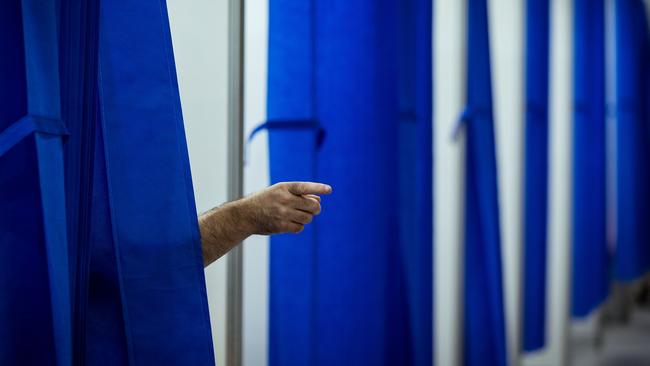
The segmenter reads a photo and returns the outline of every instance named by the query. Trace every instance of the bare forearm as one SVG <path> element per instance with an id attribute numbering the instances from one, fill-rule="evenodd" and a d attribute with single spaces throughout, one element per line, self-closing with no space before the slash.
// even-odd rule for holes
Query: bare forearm
<path id="1" fill-rule="evenodd" d="M 215 261 L 251 235 L 256 234 L 267 235 L 283 233 L 299 233 L 311 222 L 314 216 L 319 214 L 321 209 L 319 194 L 331 194 L 331 187 L 323 184 L 304 182 L 293 182 L 289 183 L 279 183 L 253 195 L 224 205 L 214 209 L 200 216 L 199 220 L 204 264 L 206 266 Z"/>
<path id="2" fill-rule="evenodd" d="M 234 247 L 253 234 L 253 230 L 249 226 L 242 200 L 228 203 L 205 213 L 199 217 L 199 224 L 201 235 L 203 258 L 205 267 L 224 255 Z"/>

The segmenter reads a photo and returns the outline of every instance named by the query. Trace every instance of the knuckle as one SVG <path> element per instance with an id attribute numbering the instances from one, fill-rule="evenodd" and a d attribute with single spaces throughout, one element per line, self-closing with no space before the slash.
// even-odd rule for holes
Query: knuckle
<path id="1" fill-rule="evenodd" d="M 296 183 L 295 187 L 298 191 L 302 192 L 306 191 L 306 187 L 307 188 L 305 183 Z"/>
<path id="2" fill-rule="evenodd" d="M 271 187 L 273 191 L 278 192 L 286 191 L 287 189 L 287 184 L 285 183 L 276 183 Z"/>
<path id="3" fill-rule="evenodd" d="M 289 213 L 289 209 L 286 207 L 282 205 L 280 205 L 279 207 L 278 205 L 277 211 L 280 217 L 286 217 Z"/>
<path id="4" fill-rule="evenodd" d="M 283 204 L 283 205 L 289 203 L 290 199 L 290 198 L 287 194 L 283 194 L 279 192 L 278 193 L 275 199 L 278 203 Z"/>

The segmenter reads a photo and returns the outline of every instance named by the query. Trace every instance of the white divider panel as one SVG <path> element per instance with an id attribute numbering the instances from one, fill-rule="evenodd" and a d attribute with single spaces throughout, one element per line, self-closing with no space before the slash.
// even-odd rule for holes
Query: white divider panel
<path id="1" fill-rule="evenodd" d="M 456 140 L 452 139 L 452 133 L 466 101 L 465 87 L 466 33 L 466 0 L 435 0 L 434 5 L 434 155 L 434 324 L 434 360 L 436 365 L 455 366 L 460 365 L 462 340 L 462 293 L 463 283 L 462 278 L 464 183 L 464 132 L 461 131 Z"/>
<path id="2" fill-rule="evenodd" d="M 524 105 L 524 44 L 525 40 L 524 17 L 524 0 L 492 0 L 488 2 L 489 12 L 494 117 L 498 176 L 503 269 L 504 297 L 509 365 L 518 365 L 521 346 L 522 329 L 523 239 L 523 181 Z"/>
<path id="3" fill-rule="evenodd" d="M 228 113 L 227 102 L 228 84 L 227 80 L 228 60 L 228 17 L 227 1 L 196 0 L 192 1 L 176 0 L 168 0 L 168 5 L 183 114 L 184 118 L 197 211 L 202 213 L 226 201 L 227 193 L 227 143 Z M 226 262 L 224 257 L 206 269 L 206 281 L 217 365 L 225 365 L 226 325 Z"/>
<path id="4" fill-rule="evenodd" d="M 548 280 L 550 285 L 548 300 L 549 317 L 550 323 L 548 327 L 550 359 L 550 364 L 560 366 L 569 364 L 569 351 L 571 271 L 572 243 L 571 237 L 572 219 L 572 179 L 573 79 L 573 6 L 571 1 L 559 0 L 551 0 L 551 59 L 550 68 L 551 72 L 550 93 L 550 135 L 549 158 L 550 166 L 549 239 L 549 255 L 550 263 Z"/>
<path id="5" fill-rule="evenodd" d="M 255 236 L 245 241 L 243 248 L 243 342 L 242 350 L 244 366 L 264 366 L 268 364 L 268 316 L 269 294 L 269 241 L 267 237 Z M 268 0 L 247 0 L 245 7 L 245 77 L 244 100 L 245 106 L 244 121 L 245 137 L 260 123 L 266 119 L 267 76 L 268 22 Z M 267 132 L 260 132 L 252 143 L 245 145 L 244 190 L 246 195 L 264 188 L 269 184 L 268 149 Z"/>

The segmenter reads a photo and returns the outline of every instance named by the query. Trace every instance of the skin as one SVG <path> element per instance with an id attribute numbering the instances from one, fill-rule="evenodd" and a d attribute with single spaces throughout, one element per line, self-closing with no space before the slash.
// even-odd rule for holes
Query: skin
<path id="1" fill-rule="evenodd" d="M 320 196 L 330 194 L 333 189 L 328 185 L 309 182 L 287 182 L 276 184 L 250 196 L 228 203 L 202 214 L 199 218 L 203 257 L 205 266 L 211 264 L 251 235 L 267 235 L 287 233 L 298 234 L 304 230 L 304 226 L 310 223 L 321 211 Z"/>

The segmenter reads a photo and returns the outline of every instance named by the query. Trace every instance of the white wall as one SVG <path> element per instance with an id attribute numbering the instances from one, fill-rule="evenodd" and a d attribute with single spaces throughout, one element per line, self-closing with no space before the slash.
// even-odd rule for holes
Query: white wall
<path id="1" fill-rule="evenodd" d="M 524 44 L 525 40 L 524 17 L 524 0 L 493 0 L 488 2 L 489 8 L 490 37 L 495 131 L 495 135 L 498 175 L 504 290 L 504 298 L 508 344 L 509 365 L 518 365 L 521 346 L 522 326 L 522 297 L 523 212 L 523 142 L 524 120 Z"/>
<path id="2" fill-rule="evenodd" d="M 227 0 L 168 0 L 168 5 L 184 120 L 188 146 L 197 210 L 200 214 L 226 201 L 227 187 L 227 143 L 228 43 Z M 225 366 L 226 262 L 224 257 L 206 269 L 206 279 L 212 328 L 217 364 Z"/>
<path id="3" fill-rule="evenodd" d="M 434 5 L 434 125 L 433 129 L 434 139 L 434 280 L 434 360 L 436 365 L 460 366 L 460 358 L 462 333 L 462 266 L 463 230 L 464 134 L 461 130 L 456 140 L 452 139 L 452 134 L 465 103 L 466 7 L 466 0 L 435 0 Z"/>
<path id="4" fill-rule="evenodd" d="M 244 366 L 265 366 L 268 362 L 268 351 L 269 241 L 268 237 L 256 236 L 245 241 L 243 249 L 244 254 L 243 297 L 243 333 L 244 343 L 242 349 Z M 268 0 L 247 0 L 245 12 L 246 19 L 245 38 L 245 93 L 244 97 L 245 109 L 244 115 L 246 136 L 260 123 L 266 119 L 268 24 Z M 244 192 L 247 194 L 265 188 L 269 184 L 268 150 L 267 132 L 261 132 L 252 142 L 246 145 L 245 155 L 246 163 L 244 170 Z"/>

